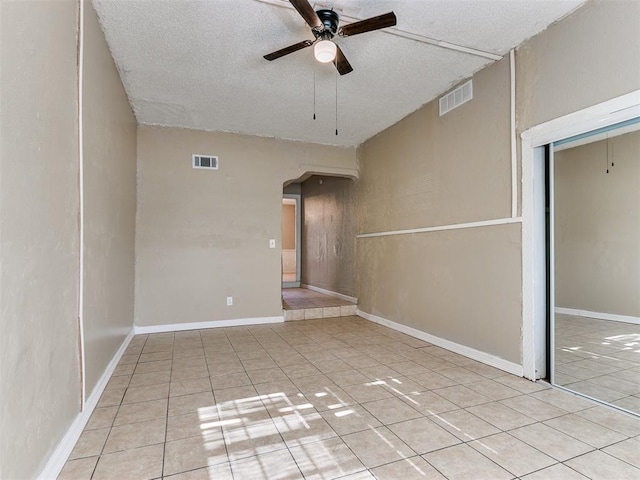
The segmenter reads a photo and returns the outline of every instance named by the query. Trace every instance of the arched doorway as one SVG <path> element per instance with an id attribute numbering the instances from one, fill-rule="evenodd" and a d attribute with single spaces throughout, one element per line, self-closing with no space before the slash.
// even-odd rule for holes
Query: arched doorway
<path id="1" fill-rule="evenodd" d="M 337 175 L 308 174 L 285 184 L 283 189 L 282 240 L 282 274 L 283 304 L 286 320 L 309 318 L 336 317 L 355 313 L 355 244 L 356 240 L 355 205 L 355 185 L 353 176 Z M 306 310 L 293 312 L 287 310 Z"/>

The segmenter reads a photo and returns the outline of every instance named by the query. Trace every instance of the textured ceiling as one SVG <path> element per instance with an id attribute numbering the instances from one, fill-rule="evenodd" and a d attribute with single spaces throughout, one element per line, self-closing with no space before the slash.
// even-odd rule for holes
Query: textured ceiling
<path id="1" fill-rule="evenodd" d="M 355 70 L 350 74 L 338 77 L 333 66 L 315 62 L 311 47 L 270 62 L 263 55 L 306 39 L 314 39 L 309 28 L 286 0 L 93 0 L 94 5 L 139 123 L 231 132 L 343 146 L 358 145 L 438 96 L 459 81 L 469 76 L 522 42 L 581 5 L 585 0 L 339 0 L 332 2 L 309 2 L 317 8 L 331 6 L 341 14 L 342 24 L 394 10 L 399 21 L 394 29 L 335 39 Z M 486 53 L 470 54 L 431 44 L 434 39 L 478 50 Z M 338 135 L 336 136 L 336 85 Z M 314 76 L 316 119 L 314 120 Z M 408 37 L 416 34 L 419 42 Z"/>

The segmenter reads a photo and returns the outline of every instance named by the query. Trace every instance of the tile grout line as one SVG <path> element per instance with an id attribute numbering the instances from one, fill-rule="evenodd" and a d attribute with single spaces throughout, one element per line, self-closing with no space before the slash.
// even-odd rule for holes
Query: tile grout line
<path id="1" fill-rule="evenodd" d="M 216 411 L 219 421 L 222 421 L 220 408 L 219 407 L 216 398 L 215 390 L 211 378 L 211 373 L 205 352 L 205 363 L 209 377 L 209 382 L 216 409 Z M 220 432 L 224 446 L 227 459 L 227 462 L 222 462 L 228 464 L 230 472 L 233 478 L 234 476 L 226 440 L 224 433 L 224 429 L 220 425 Z M 226 332 L 222 332 L 225 334 L 225 338 L 231 343 Z M 198 330 L 200 337 L 202 343 L 202 337 L 201 330 Z M 204 349 L 204 342 L 203 344 L 203 351 Z M 231 345 L 232 349 L 233 347 L 232 343 Z"/>
<path id="2" fill-rule="evenodd" d="M 298 471 L 303 478 L 305 478 L 301 468 L 291 450 L 288 444 L 284 438 L 280 430 L 275 422 L 274 423 L 273 417 L 267 406 L 266 406 L 262 397 L 264 396 L 260 395 L 260 400 L 264 407 L 281 439 L 287 451 L 294 462 Z M 247 374 L 248 377 L 252 383 L 253 388 L 255 389 L 255 384 Z M 272 360 L 274 359 L 269 355 Z"/>
<path id="3" fill-rule="evenodd" d="M 346 447 L 349 451 L 354 457 L 354 458 L 358 459 L 358 460 L 363 467 L 364 467 L 363 470 L 359 470 L 358 472 L 354 472 L 354 473 L 358 473 L 364 471 L 366 471 L 370 473 L 370 470 L 361 460 L 347 443 L 343 440 L 342 435 L 338 434 L 328 422 L 327 423 L 331 429 L 336 435 L 336 437 L 331 437 L 328 439 L 320 439 L 316 441 L 318 442 L 331 439 L 332 438 L 336 438 L 340 440 L 342 444 L 346 446 Z M 287 449 L 288 448 L 291 455 L 297 463 L 289 447 L 285 441 L 285 445 L 287 445 Z M 295 385 L 293 378 L 289 377 L 289 380 Z M 318 412 L 321 418 L 325 419 L 324 418 L 321 413 L 322 412 Z M 339 358 L 334 356 L 335 358 L 344 362 L 344 360 L 340 359 Z M 298 378 L 305 378 L 305 376 L 300 376 L 302 377 L 295 377 Z M 358 405 L 364 408 L 359 402 L 358 401 Z M 343 477 L 350 474 L 347 474 L 340 476 Z M 352 368 L 350 369 L 356 370 L 355 368 L 350 366 Z M 326 375 L 323 371 L 322 374 L 326 376 Z M 298 467 L 302 474 L 302 472 L 299 466 Z M 317 443 L 315 442 L 310 442 L 310 444 L 313 443 Z M 353 433 L 358 433 L 356 432 L 350 432 Z M 312 376 L 311 374 L 307 376 Z M 339 388 L 343 388 L 341 387 L 339 386 Z M 313 365 L 313 362 L 309 362 L 312 363 Z M 369 413 L 372 415 L 374 414 Z M 366 428 L 365 430 L 362 431 L 366 431 Z M 375 415 L 374 418 L 376 418 Z M 341 478 L 340 477 L 336 477 L 339 478 Z"/>
<path id="4" fill-rule="evenodd" d="M 129 387 L 130 382 L 133 377 L 133 373 L 135 373 L 135 366 L 134 371 L 131 375 L 120 400 L 117 410 L 108 432 L 97 459 L 96 464 L 92 473 L 90 477 L 92 479 L 96 473 L 98 465 L 101 460 L 103 455 L 107 455 L 104 453 L 104 449 L 113 430 L 114 424 L 123 402 Z M 142 349 L 141 349 L 136 362 L 136 367 L 142 353 Z M 113 377 L 113 374 L 109 379 L 110 382 Z M 146 338 L 145 343 L 146 345 Z"/>
<path id="5" fill-rule="evenodd" d="M 165 420 L 165 432 L 164 439 L 162 460 L 161 473 L 160 477 L 164 478 L 165 463 L 166 457 L 167 440 L 168 432 L 169 408 L 170 397 L 171 389 L 171 380 L 173 372 L 173 366 L 175 347 L 175 333 L 174 331 L 171 352 L 171 362 L 169 368 L 169 385 L 167 393 L 167 404 Z"/>

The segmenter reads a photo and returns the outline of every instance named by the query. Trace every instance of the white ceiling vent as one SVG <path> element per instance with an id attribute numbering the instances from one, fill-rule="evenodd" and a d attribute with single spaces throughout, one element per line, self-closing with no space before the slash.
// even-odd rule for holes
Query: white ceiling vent
<path id="1" fill-rule="evenodd" d="M 450 111 L 467 102 L 473 98 L 473 93 L 472 80 L 470 80 L 449 93 L 440 98 L 439 103 L 439 114 L 442 116 Z"/>
<path id="2" fill-rule="evenodd" d="M 194 154 L 192 156 L 192 164 L 193 168 L 202 169 L 207 169 L 218 170 L 219 165 L 217 156 Z"/>

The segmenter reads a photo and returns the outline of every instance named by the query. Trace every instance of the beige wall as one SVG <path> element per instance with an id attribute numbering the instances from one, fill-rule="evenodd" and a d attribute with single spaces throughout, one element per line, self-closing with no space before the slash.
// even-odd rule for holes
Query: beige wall
<path id="1" fill-rule="evenodd" d="M 117 71 L 90 1 L 84 0 L 83 132 L 84 198 L 84 288 L 83 319 L 85 342 L 86 391 L 89 395 L 133 325 L 134 311 L 134 265 L 136 170 L 136 122 Z"/>
<path id="2" fill-rule="evenodd" d="M 295 249 L 296 223 L 296 209 L 295 205 L 282 205 L 282 249 Z"/>
<path id="3" fill-rule="evenodd" d="M 359 309 L 364 311 L 519 364 L 520 360 L 520 275 L 519 225 L 498 226 L 408 235 L 359 239 L 357 246 L 357 292 Z"/>
<path id="4" fill-rule="evenodd" d="M 439 118 L 437 101 L 432 102 L 361 146 L 362 157 L 361 166 L 362 181 L 358 183 L 358 233 L 366 233 L 477 221 L 510 216 L 511 194 L 510 183 L 509 114 L 509 62 L 504 60 L 478 73 L 473 79 L 474 99 L 444 116 Z"/>
<path id="5" fill-rule="evenodd" d="M 504 60 L 485 69 L 474 76 L 474 99 L 442 118 L 437 117 L 437 102 L 429 104 L 361 146 L 361 180 L 358 184 L 357 213 L 359 233 L 363 233 L 461 223 L 508 216 L 510 212 L 509 161 L 509 84 L 508 63 Z M 357 240 L 357 291 L 360 309 L 517 363 L 521 363 L 521 248 L 520 227 L 516 225 Z M 518 131 L 640 88 L 640 37 L 637 33 L 640 22 L 640 2 L 610 0 L 593 2 L 523 44 L 516 52 L 516 103 Z"/>
<path id="6" fill-rule="evenodd" d="M 357 185 L 357 207 L 358 233 L 368 233 L 479 221 L 510 216 L 509 71 L 508 60 L 502 60 L 473 76 L 474 99 L 440 118 L 436 100 L 364 144 L 361 150 L 361 178 Z M 357 294 L 361 310 L 488 353 L 515 363 L 520 363 L 521 279 L 519 224 L 471 229 L 357 239 Z"/>
<path id="7" fill-rule="evenodd" d="M 633 0 L 601 0 L 589 2 L 582 8 L 523 44 L 517 51 L 517 84 L 518 128 L 520 132 L 546 121 L 568 114 L 622 95 L 640 88 L 640 36 L 638 32 L 640 24 L 640 2 Z"/>
<path id="8" fill-rule="evenodd" d="M 560 151 L 555 154 L 555 175 L 554 180 L 555 202 L 555 265 L 556 305 L 560 307 L 640 317 L 640 131 L 612 138 L 608 142 L 604 140 Z M 615 163 L 606 174 L 607 158 Z"/>
<path id="9" fill-rule="evenodd" d="M 138 193 L 136 235 L 136 325 L 152 325 L 277 316 L 282 315 L 281 298 L 281 273 L 282 194 L 284 181 L 301 177 L 307 169 L 345 169 L 356 172 L 356 150 L 231 134 L 142 126 L 138 130 Z M 192 153 L 219 155 L 220 168 L 217 172 L 191 168 Z M 226 296 L 234 296 L 234 306 L 226 307 Z M 269 249 L 269 239 L 277 239 L 277 248 Z"/>
<path id="10" fill-rule="evenodd" d="M 356 230 L 355 207 L 355 189 L 353 180 L 344 178 L 314 176 L 302 183 L 303 208 L 304 216 L 302 238 L 302 283 L 350 296 L 356 296 L 355 275 L 355 240 Z"/>
<path id="11" fill-rule="evenodd" d="M 34 479 L 79 411 L 80 396 L 77 313 L 79 245 L 78 213 L 79 201 L 78 176 L 77 54 L 77 1 L 60 1 L 0 2 L 0 105 L 0 310 L 1 314 L 0 359 L 0 479 Z"/>

